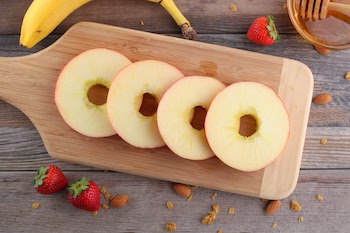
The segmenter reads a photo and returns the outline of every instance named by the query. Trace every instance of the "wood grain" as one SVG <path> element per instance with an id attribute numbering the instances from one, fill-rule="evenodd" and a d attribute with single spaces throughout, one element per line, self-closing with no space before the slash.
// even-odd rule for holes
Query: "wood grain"
<path id="1" fill-rule="evenodd" d="M 31 56 L 16 58 L 4 58 L 0 60 L 0 84 L 6 88 L 0 89 L 0 97 L 17 107 L 27 115 L 37 128 L 50 155 L 57 159 L 74 163 L 130 173 L 179 182 L 190 182 L 194 184 L 242 194 L 280 199 L 290 195 L 295 185 L 300 165 L 303 144 L 313 85 L 312 74 L 306 66 L 291 60 L 238 50 L 185 40 L 128 30 L 105 25 L 90 23 L 80 23 L 71 28 L 63 37 L 49 48 Z M 151 59 L 156 59 L 164 61 L 179 67 L 187 75 L 206 75 L 215 77 L 225 83 L 252 80 L 257 81 L 269 86 L 277 92 L 285 103 L 290 114 L 291 122 L 291 137 L 281 157 L 285 164 L 289 164 L 292 170 L 273 169 L 279 173 L 272 173 L 263 177 L 267 179 L 273 176 L 283 178 L 263 184 L 263 192 L 260 192 L 263 170 L 250 173 L 240 172 L 228 167 L 215 158 L 199 162 L 180 159 L 165 148 L 157 150 L 140 150 L 129 146 L 118 137 L 93 139 L 85 137 L 75 132 L 64 123 L 57 110 L 53 101 L 55 81 L 60 71 L 68 61 L 86 49 L 102 47 L 118 50 L 132 61 Z M 280 183 L 288 184 L 287 190 L 271 191 L 276 187 L 283 187 Z M 295 85 L 300 78 L 309 81 L 302 86 Z M 256 74 L 252 76 L 250 70 L 253 63 Z M 203 178 L 209 174 L 211 178 Z M 173 52 L 168 54 L 169 49 Z M 195 169 L 196 175 L 192 174 Z M 182 168 L 179 172 L 178 167 Z"/>
<path id="2" fill-rule="evenodd" d="M 255 0 L 253 5 L 249 0 L 234 2 L 238 8 L 238 12 L 231 12 L 230 5 L 234 3 L 229 0 L 223 0 L 219 2 L 213 1 L 197 1 L 175 0 L 176 4 L 181 11 L 186 16 L 198 33 L 245 33 L 254 19 L 262 15 L 273 14 L 276 20 L 278 30 L 282 33 L 296 33 L 289 19 L 287 10 L 283 9 L 283 5 L 286 1 L 280 0 L 271 1 L 267 2 L 263 0 Z M 53 34 L 62 34 L 69 28 L 76 23 L 83 21 L 88 21 L 100 23 L 107 23 L 116 26 L 158 33 L 181 33 L 181 31 L 169 14 L 159 5 L 142 0 L 119 0 L 115 1 L 105 0 L 95 0 L 83 6 L 74 12 L 68 17 L 54 30 Z M 2 0 L 0 11 L 0 34 L 19 34 L 21 25 L 21 21 L 31 1 L 29 0 Z M 141 25 L 140 21 L 145 24 Z"/>
<path id="3" fill-rule="evenodd" d="M 167 222 L 171 221 L 177 224 L 176 232 L 187 233 L 198 232 L 209 233 L 216 232 L 219 228 L 224 232 L 306 232 L 346 232 L 350 225 L 347 220 L 350 216 L 348 201 L 348 194 L 350 190 L 350 170 L 328 171 L 301 171 L 299 181 L 295 192 L 288 198 L 283 200 L 280 209 L 274 214 L 269 216 L 264 213 L 265 204 L 256 198 L 202 188 L 192 190 L 193 199 L 189 202 L 175 193 L 168 182 L 114 172 L 69 172 L 64 170 L 69 181 L 73 182 L 85 175 L 96 182 L 100 187 L 104 186 L 111 195 L 124 194 L 129 195 L 129 203 L 122 209 L 101 209 L 95 218 L 88 212 L 83 212 L 70 205 L 67 199 L 67 192 L 63 191 L 57 194 L 45 196 L 37 194 L 32 185 L 31 181 L 35 174 L 34 172 L 0 172 L 0 189 L 7 192 L 0 192 L 0 222 L 3 232 L 47 232 L 47 227 L 54 228 L 56 232 L 89 232 L 93 231 L 114 232 L 164 232 L 163 228 Z M 213 204 L 219 204 L 220 210 L 215 221 L 210 225 L 204 225 L 200 223 L 201 218 L 205 216 Z M 297 200 L 302 206 L 301 212 L 294 212 L 289 209 L 289 203 L 292 199 Z M 168 210 L 165 203 L 170 200 L 174 205 L 174 210 Z M 31 209 L 32 202 L 40 202 L 41 206 L 35 210 Z M 321 194 L 324 198 L 323 202 L 316 201 L 315 194 Z M 227 211 L 231 207 L 235 207 L 235 215 L 229 215 Z M 298 216 L 304 216 L 304 223 L 298 223 Z M 214 192 L 217 192 L 216 200 L 212 202 L 211 197 Z M 277 223 L 277 229 L 271 229 L 271 223 Z M 102 197 L 101 202 L 107 203 Z"/>

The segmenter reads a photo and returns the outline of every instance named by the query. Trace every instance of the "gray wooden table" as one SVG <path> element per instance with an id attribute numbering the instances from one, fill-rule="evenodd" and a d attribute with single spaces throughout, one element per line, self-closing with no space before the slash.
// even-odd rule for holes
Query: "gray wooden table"
<path id="1" fill-rule="evenodd" d="M 272 215 L 265 215 L 264 210 L 265 204 L 258 199 L 199 187 L 193 190 L 193 199 L 189 202 L 172 191 L 170 182 L 151 179 L 115 172 L 107 172 L 95 168 L 65 163 L 52 159 L 45 149 L 39 134 L 28 118 L 14 107 L 0 100 L 0 232 L 164 232 L 163 228 L 168 221 L 177 223 L 177 232 L 216 232 L 220 229 L 224 232 L 350 232 L 350 203 L 349 198 L 350 182 L 350 82 L 343 78 L 350 69 L 350 51 L 333 51 L 327 55 L 321 55 L 309 44 L 299 36 L 289 21 L 287 12 L 283 7 L 285 1 L 279 0 L 231 1 L 233 0 L 197 1 L 176 0 L 177 4 L 198 32 L 198 41 L 299 60 L 311 68 L 315 79 L 314 94 L 329 92 L 333 97 L 333 101 L 325 106 L 312 104 L 300 174 L 296 189 L 290 196 L 283 200 L 280 210 Z M 21 20 L 31 0 L 2 0 L 0 4 L 0 56 L 22 56 L 40 51 L 54 42 L 73 24 L 80 21 L 91 21 L 177 37 L 181 37 L 179 30 L 171 18 L 160 6 L 141 0 L 96 0 L 82 7 L 71 15 L 46 39 L 30 50 L 18 45 Z M 130 197 L 128 205 L 120 209 L 101 209 L 96 217 L 76 209 L 69 204 L 64 191 L 50 196 L 38 195 L 31 184 L 36 168 L 41 165 L 56 164 L 66 173 L 69 180 L 75 180 L 85 175 L 94 180 L 100 187 L 104 186 L 112 194 L 126 194 Z M 250 24 L 257 16 L 271 14 L 275 16 L 277 28 L 281 34 L 281 41 L 269 47 L 258 46 L 249 42 L 245 34 Z M 217 218 L 211 225 L 204 225 L 199 221 L 211 208 L 212 204 L 219 204 L 220 208 Z M 292 212 L 289 208 L 289 203 L 292 199 L 297 200 L 302 206 L 301 212 Z M 169 200 L 174 203 L 175 208 L 171 210 L 167 209 L 165 203 Z M 35 210 L 31 208 L 32 202 L 40 202 L 41 206 Z M 315 194 L 321 194 L 324 198 L 323 202 L 316 201 Z M 235 215 L 228 215 L 228 207 L 235 207 Z M 234 2 L 239 10 L 234 13 L 229 8 Z M 324 145 L 320 144 L 320 138 L 328 138 L 328 143 Z M 216 201 L 211 200 L 211 195 L 217 191 Z M 304 218 L 304 222 L 298 222 L 299 215 Z M 277 223 L 276 229 L 271 227 L 272 223 Z"/>

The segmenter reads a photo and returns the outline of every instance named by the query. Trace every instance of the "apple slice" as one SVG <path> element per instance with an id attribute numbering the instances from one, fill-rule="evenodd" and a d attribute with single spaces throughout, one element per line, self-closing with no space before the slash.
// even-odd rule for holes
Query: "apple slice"
<path id="1" fill-rule="evenodd" d="M 211 148 L 219 159 L 229 166 L 242 171 L 253 171 L 262 169 L 274 161 L 280 155 L 288 140 L 290 127 L 288 113 L 283 103 L 277 94 L 270 88 L 262 84 L 254 82 L 241 82 L 230 85 L 226 88 L 215 97 L 207 113 L 205 125 L 207 139 Z M 256 122 L 256 130 L 251 136 L 244 136 L 240 134 L 240 129 L 241 117 L 250 116 L 254 118 Z"/>
<path id="2" fill-rule="evenodd" d="M 203 160 L 214 156 L 213 152 L 210 148 L 206 138 L 204 128 L 194 128 L 191 123 L 196 107 L 199 106 L 207 109 L 216 95 L 226 87 L 223 83 L 211 77 L 199 76 L 188 76 L 178 81 L 167 90 L 160 102 L 158 108 L 158 127 L 161 135 L 166 144 L 174 153 L 183 158 L 194 160 Z"/>
<path id="3" fill-rule="evenodd" d="M 92 137 L 104 137 L 116 134 L 109 121 L 106 108 L 106 104 L 95 104 L 90 101 L 88 94 L 91 89 L 96 86 L 103 86 L 109 88 L 116 74 L 123 68 L 131 63 L 129 59 L 117 52 L 107 49 L 99 48 L 85 51 L 74 58 L 67 64 L 61 72 L 56 83 L 55 92 L 55 102 L 58 109 L 65 122 L 73 129 L 84 135 Z"/>
<path id="4" fill-rule="evenodd" d="M 107 110 L 110 121 L 113 127 L 121 138 L 133 146 L 143 148 L 157 148 L 165 145 L 165 144 L 159 132 L 157 124 L 157 111 L 150 115 L 145 115 L 140 112 L 140 108 L 143 102 L 143 97 L 147 94 L 153 97 L 157 103 L 158 103 L 168 88 L 178 80 L 184 77 L 184 74 L 174 66 L 164 62 L 155 60 L 144 60 L 129 65 L 117 74 L 110 88 L 107 99 Z"/>

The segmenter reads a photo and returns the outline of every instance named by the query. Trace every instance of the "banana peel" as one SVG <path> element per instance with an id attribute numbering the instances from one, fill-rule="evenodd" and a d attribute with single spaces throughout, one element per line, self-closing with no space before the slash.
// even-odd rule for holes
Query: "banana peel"
<path id="1" fill-rule="evenodd" d="M 46 37 L 67 17 L 73 12 L 82 6 L 93 0 L 34 0 L 25 13 L 22 23 L 19 43 L 27 48 L 31 48 Z M 146 0 L 151 2 L 158 3 L 165 8 L 175 21 L 182 31 L 183 36 L 187 39 L 195 40 L 197 34 L 195 30 L 191 27 L 190 23 L 183 15 L 172 0 Z"/>
<path id="2" fill-rule="evenodd" d="M 195 40 L 197 35 L 196 31 L 193 28 L 190 24 L 190 23 L 184 16 L 181 12 L 176 5 L 173 0 L 146 0 L 154 3 L 158 3 L 167 10 L 167 11 L 172 17 L 175 21 L 177 25 L 181 28 L 182 32 L 183 35 L 185 39 Z"/>
<path id="3" fill-rule="evenodd" d="M 34 0 L 29 7 L 26 12 L 24 16 L 21 28 L 20 39 L 20 44 L 30 49 L 47 36 L 67 17 L 73 12 L 80 7 L 93 0 Z"/>

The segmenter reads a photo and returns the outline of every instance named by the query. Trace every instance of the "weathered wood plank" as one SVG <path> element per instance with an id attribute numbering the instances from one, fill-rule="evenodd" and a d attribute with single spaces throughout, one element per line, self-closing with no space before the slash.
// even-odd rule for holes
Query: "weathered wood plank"
<path id="1" fill-rule="evenodd" d="M 339 171 L 302 171 L 296 190 L 291 196 L 283 200 L 279 211 L 269 216 L 264 213 L 264 204 L 259 199 L 223 192 L 217 192 L 216 200 L 212 202 L 211 197 L 215 190 L 200 188 L 192 190 L 193 198 L 190 202 L 174 193 L 171 188 L 171 183 L 113 172 L 65 172 L 70 183 L 85 175 L 94 180 L 100 187 L 104 186 L 111 195 L 128 194 L 129 202 L 124 208 L 116 209 L 100 210 L 97 217 L 93 217 L 90 213 L 77 210 L 68 203 L 66 190 L 57 194 L 45 196 L 37 194 L 32 185 L 33 172 L 0 172 L 0 190 L 7 190 L 0 193 L 0 223 L 2 227 L 2 232 L 47 232 L 48 225 L 57 232 L 89 232 L 93 231 L 114 232 L 164 232 L 163 228 L 166 222 L 172 221 L 177 224 L 177 232 L 216 232 L 219 228 L 224 232 L 292 232 L 346 232 L 350 225 L 348 220 L 350 217 L 348 197 L 350 190 L 350 170 L 343 170 Z M 219 204 L 220 210 L 215 221 L 210 225 L 204 225 L 200 223 L 201 218 L 207 214 L 213 204 Z M 297 200 L 302 206 L 301 212 L 294 212 L 289 209 L 289 202 L 293 199 Z M 168 200 L 172 201 L 175 207 L 172 211 L 167 209 L 165 204 Z M 31 204 L 37 201 L 42 205 L 36 210 L 31 209 Z M 315 194 L 321 194 L 324 198 L 322 203 L 315 199 Z M 228 215 L 228 207 L 235 207 L 235 215 Z M 297 219 L 299 215 L 304 218 L 304 222 L 299 223 Z M 271 223 L 277 223 L 277 229 L 271 229 Z M 102 197 L 101 202 L 107 203 Z"/>
<path id="2" fill-rule="evenodd" d="M 234 2 L 230 0 L 212 1 L 196 1 L 174 0 L 178 7 L 191 22 L 192 26 L 200 33 L 242 33 L 246 32 L 253 20 L 259 16 L 270 14 L 274 15 L 276 19 L 276 26 L 280 32 L 288 32 L 296 33 L 289 19 L 287 10 L 283 9 L 283 4 L 287 1 L 281 0 L 270 1 L 258 0 L 253 1 L 249 0 L 238 1 Z M 159 33 L 179 33 L 180 30 L 167 12 L 159 5 L 142 0 L 120 0 L 116 1 L 102 0 L 95 0 L 83 6 L 74 12 L 67 18 L 54 30 L 53 34 L 61 34 L 75 23 L 82 21 L 89 21 L 110 24 L 112 25 Z M 24 15 L 32 0 L 2 0 L 0 10 L 0 34 L 19 34 L 22 21 Z M 235 13 L 230 10 L 230 5 L 235 3 L 238 9 Z M 144 21 L 144 25 L 140 25 L 140 21 Z"/>
<path id="3" fill-rule="evenodd" d="M 74 165 L 58 161 L 49 156 L 36 129 L 28 127 L 0 127 L 0 171 L 7 170 L 11 171 L 22 170 L 35 170 L 40 164 L 55 164 L 67 170 L 98 170 L 100 169 Z M 301 166 L 301 169 L 350 169 L 350 127 L 337 128 L 335 127 L 308 127 Z M 320 138 L 328 138 L 328 143 L 324 145 L 320 144 Z"/>

